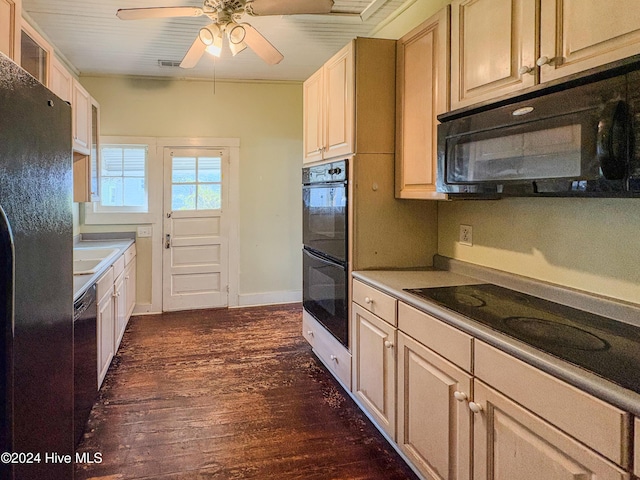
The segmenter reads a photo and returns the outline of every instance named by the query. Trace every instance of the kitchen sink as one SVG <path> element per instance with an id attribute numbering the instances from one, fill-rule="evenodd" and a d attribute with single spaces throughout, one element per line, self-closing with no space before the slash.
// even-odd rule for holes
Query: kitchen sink
<path id="1" fill-rule="evenodd" d="M 73 253 L 73 274 L 76 275 L 93 274 L 99 270 L 113 259 L 118 254 L 119 250 L 111 248 L 74 248 Z"/>

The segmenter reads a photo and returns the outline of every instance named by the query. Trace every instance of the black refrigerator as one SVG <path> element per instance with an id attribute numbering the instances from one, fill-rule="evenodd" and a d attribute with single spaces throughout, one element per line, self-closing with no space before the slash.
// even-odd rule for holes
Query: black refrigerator
<path id="1" fill-rule="evenodd" d="M 14 452 L 15 464 L 0 462 L 0 478 L 20 480 L 72 479 L 74 448 L 73 429 L 73 286 L 72 259 L 73 253 L 71 111 L 70 107 L 4 55 L 0 54 L 0 315 L 3 321 L 0 390 L 2 397 L 0 452 Z M 71 455 L 71 462 L 67 464 L 65 455 Z M 17 453 L 27 454 L 18 460 Z"/>

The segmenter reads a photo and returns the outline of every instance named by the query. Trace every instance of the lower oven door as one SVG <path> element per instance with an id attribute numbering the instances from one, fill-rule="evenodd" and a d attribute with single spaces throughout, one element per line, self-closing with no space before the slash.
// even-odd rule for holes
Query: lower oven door
<path id="1" fill-rule="evenodd" d="M 348 347 L 347 281 L 347 270 L 345 266 L 320 256 L 303 248 L 303 305 L 305 310 L 315 318 L 346 347 Z"/>

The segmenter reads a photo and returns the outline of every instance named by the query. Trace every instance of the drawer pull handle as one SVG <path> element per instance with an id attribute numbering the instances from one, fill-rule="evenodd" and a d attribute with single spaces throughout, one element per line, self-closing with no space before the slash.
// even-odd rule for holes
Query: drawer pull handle
<path id="1" fill-rule="evenodd" d="M 467 400 L 468 398 L 467 394 L 465 392 L 459 391 L 455 391 L 454 393 L 454 397 L 457 401 L 462 402 Z"/>
<path id="2" fill-rule="evenodd" d="M 471 411 L 476 414 L 481 412 L 483 409 L 481 405 L 475 402 L 469 402 L 468 406 Z"/>
<path id="3" fill-rule="evenodd" d="M 389 349 L 393 348 L 393 343 L 387 340 L 387 341 L 384 342 L 384 346 Z"/>
<path id="4" fill-rule="evenodd" d="M 369 297 L 365 297 L 364 301 L 365 301 L 366 304 L 372 304 L 374 300 Z"/>

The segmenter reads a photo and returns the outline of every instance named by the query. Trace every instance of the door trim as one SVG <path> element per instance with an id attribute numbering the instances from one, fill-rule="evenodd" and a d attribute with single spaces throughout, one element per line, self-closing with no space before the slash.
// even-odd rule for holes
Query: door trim
<path id="1" fill-rule="evenodd" d="M 229 263 L 228 280 L 229 284 L 228 307 L 235 307 L 239 305 L 239 271 L 240 267 L 239 256 L 239 230 L 240 200 L 239 193 L 240 157 L 239 153 L 241 141 L 237 138 L 191 137 L 166 137 L 158 138 L 156 146 L 158 158 L 163 158 L 164 148 L 182 148 L 186 147 L 205 148 L 217 148 L 226 147 L 229 151 L 229 189 L 228 194 L 229 204 L 228 208 L 229 232 L 228 240 L 229 244 Z M 162 272 L 163 266 L 162 236 L 160 236 L 160 243 L 153 257 L 153 272 Z M 153 298 L 159 299 L 160 311 L 162 307 L 162 281 L 163 275 L 154 275 L 158 280 L 153 282 Z"/>

